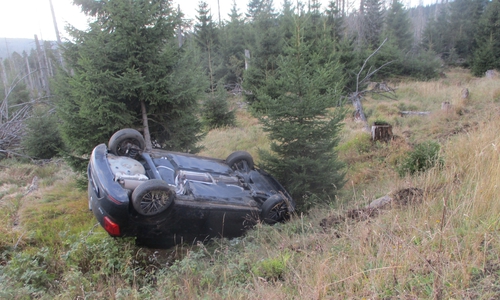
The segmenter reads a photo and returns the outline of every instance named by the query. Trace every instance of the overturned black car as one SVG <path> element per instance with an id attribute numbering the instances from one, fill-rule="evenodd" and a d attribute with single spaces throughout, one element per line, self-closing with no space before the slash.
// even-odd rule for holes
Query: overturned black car
<path id="1" fill-rule="evenodd" d="M 245 230 L 260 221 L 270 224 L 281 222 L 289 218 L 295 207 L 294 201 L 283 187 L 271 175 L 255 167 L 252 156 L 244 151 L 238 151 L 231 154 L 224 160 L 156 149 L 146 153 L 144 139 L 140 133 L 133 129 L 122 129 L 111 137 L 107 147 L 103 144 L 98 145 L 93 150 L 87 170 L 89 207 L 99 222 L 111 236 L 120 237 L 130 236 L 137 237 L 138 244 L 149 246 L 167 246 L 184 242 L 204 241 L 213 237 L 234 237 L 241 236 Z"/>

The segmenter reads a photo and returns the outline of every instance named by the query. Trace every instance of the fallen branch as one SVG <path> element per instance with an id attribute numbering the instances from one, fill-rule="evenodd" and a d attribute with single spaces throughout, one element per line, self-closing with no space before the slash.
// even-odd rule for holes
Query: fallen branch
<path id="1" fill-rule="evenodd" d="M 399 113 L 402 117 L 406 116 L 413 115 L 425 116 L 430 114 L 432 112 L 428 111 L 400 111 Z"/>

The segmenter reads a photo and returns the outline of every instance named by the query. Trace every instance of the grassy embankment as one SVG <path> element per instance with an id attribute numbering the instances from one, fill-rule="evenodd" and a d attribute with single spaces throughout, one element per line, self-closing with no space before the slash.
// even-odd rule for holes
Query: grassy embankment
<path id="1" fill-rule="evenodd" d="M 137 298 L 274 299 L 401 299 L 500 298 L 500 239 L 499 228 L 500 204 L 498 200 L 500 172 L 500 79 L 477 79 L 460 70 L 453 70 L 446 78 L 428 82 L 402 82 L 395 84 L 397 100 L 379 98 L 363 101 L 370 121 L 384 120 L 392 124 L 396 139 L 389 144 L 372 143 L 360 124 L 347 118 L 339 148 L 340 156 L 347 164 L 347 182 L 332 206 L 314 208 L 309 214 L 298 216 L 288 223 L 275 226 L 258 226 L 244 237 L 232 240 L 217 240 L 207 245 L 183 246 L 161 251 L 136 248 L 130 239 L 112 239 L 103 232 L 87 209 L 86 191 L 78 189 L 73 174 L 61 162 L 38 166 L 9 161 L 0 161 L 0 248 L 2 255 L 0 262 L 0 298 L 19 299 L 37 296 L 41 298 L 133 299 Z M 257 122 L 243 110 L 238 111 L 238 128 L 213 130 L 206 136 L 204 156 L 224 157 L 234 150 L 245 149 L 252 153 L 258 162 L 257 149 L 269 146 Z M 402 178 L 396 173 L 401 161 L 414 145 L 429 140 L 437 141 L 442 145 L 440 153 L 443 164 L 420 174 Z M 419 191 L 414 197 L 370 216 L 345 214 L 383 195 L 407 190 Z M 432 111 L 430 116 L 399 117 L 399 110 Z M 443 101 L 450 101 L 454 108 L 449 112 L 440 111 Z M 38 190 L 28 191 L 34 176 L 38 177 Z M 470 99 L 461 99 L 462 88 L 469 88 Z"/>

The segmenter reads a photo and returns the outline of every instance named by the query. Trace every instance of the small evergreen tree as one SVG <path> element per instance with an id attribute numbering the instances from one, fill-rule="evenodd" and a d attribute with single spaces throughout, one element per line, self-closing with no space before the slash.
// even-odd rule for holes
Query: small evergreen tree
<path id="1" fill-rule="evenodd" d="M 74 40 L 65 45 L 65 56 L 68 68 L 72 70 L 73 74 L 61 74 L 57 83 L 58 114 L 61 120 L 61 133 L 71 153 L 77 156 L 89 153 L 95 145 L 107 141 L 113 132 L 126 127 L 143 128 L 147 145 L 151 146 L 152 140 L 164 147 L 182 147 L 175 150 L 196 149 L 196 143 L 199 139 L 200 124 L 196 117 L 197 112 L 196 91 L 200 92 L 190 79 L 181 81 L 178 75 L 187 70 L 178 70 L 182 57 L 184 49 L 179 49 L 174 33 L 176 19 L 167 0 L 148 1 L 144 0 L 131 1 L 111 0 L 104 2 L 98 2 L 91 0 L 74 1 L 81 6 L 83 12 L 93 18 L 88 30 L 83 31 L 73 28 L 69 31 Z"/>
<path id="2" fill-rule="evenodd" d="M 337 41 L 341 40 L 345 29 L 344 22 L 344 17 L 337 6 L 336 2 L 330 1 L 326 10 L 325 11 L 326 18 L 325 21 L 325 28 L 328 34 L 332 40 Z"/>
<path id="3" fill-rule="evenodd" d="M 243 81 L 243 73 L 245 65 L 244 50 L 245 52 L 245 41 L 244 34 L 245 24 L 242 18 L 242 14 L 238 12 L 238 9 L 235 0 L 233 0 L 233 4 L 229 15 L 229 21 L 223 28 L 223 33 L 221 37 L 222 64 L 217 71 L 218 74 L 220 72 L 224 79 L 224 83 L 228 84 L 232 87 L 236 85 L 236 84 L 241 85 Z"/>
<path id="4" fill-rule="evenodd" d="M 63 142 L 57 127 L 57 116 L 46 107 L 43 106 L 36 107 L 32 116 L 25 121 L 26 129 L 21 144 L 24 149 L 25 153 L 31 157 L 39 159 L 49 159 L 57 156 L 63 147 Z"/>
<path id="5" fill-rule="evenodd" d="M 235 125 L 236 119 L 234 110 L 230 110 L 228 101 L 227 97 L 227 93 L 223 88 L 219 88 L 216 93 L 210 93 L 207 97 L 203 104 L 202 116 L 205 123 L 207 127 L 211 129 L 215 128 L 224 127 L 230 127 Z"/>
<path id="6" fill-rule="evenodd" d="M 476 34 L 477 48 L 474 53 L 474 57 L 472 69 L 474 76 L 482 76 L 488 69 L 496 69 L 500 70 L 500 0 L 495 0 L 488 4 L 485 11 L 480 20 L 480 24 L 478 32 Z"/>
<path id="7" fill-rule="evenodd" d="M 489 0 L 455 0 L 450 3 L 450 32 L 452 36 L 453 50 L 455 55 L 454 60 L 450 60 L 450 63 L 455 64 L 460 63 L 458 64 L 469 67 L 472 56 L 473 49 L 477 48 L 475 36 L 477 35 L 479 29 L 479 21 L 488 1 Z"/>
<path id="8" fill-rule="evenodd" d="M 337 103 L 339 88 L 342 83 L 339 64 L 334 60 L 318 63 L 325 58 L 317 52 L 312 51 L 311 46 L 303 42 L 302 29 L 299 27 L 295 34 L 294 43 L 286 49 L 286 54 L 279 58 L 277 74 L 267 81 L 278 91 L 273 95 L 258 93 L 265 114 L 259 118 L 271 140 L 271 152 L 261 151 L 264 167 L 272 173 L 290 192 L 297 203 L 300 209 L 306 210 L 315 202 L 329 202 L 343 183 L 342 163 L 338 161 L 336 152 L 334 149 L 338 142 L 338 135 L 345 112 L 337 107 L 331 115 L 328 110 Z M 337 84 L 331 84 L 334 80 Z"/>
<path id="9" fill-rule="evenodd" d="M 386 35 L 390 40 L 394 40 L 399 49 L 404 53 L 411 49 L 413 44 L 413 34 L 411 30 L 411 26 L 409 16 L 408 18 L 408 13 L 404 8 L 403 4 L 397 0 L 393 0 L 392 5 L 388 12 L 386 19 Z"/>
<path id="10" fill-rule="evenodd" d="M 438 14 L 436 18 L 431 18 L 427 24 L 423 33 L 422 44 L 425 50 L 429 50 L 433 51 L 443 59 L 446 60 L 450 54 L 453 47 L 453 42 L 451 38 L 452 37 L 451 30 L 449 26 L 449 10 L 445 7 L 441 7 Z"/>
<path id="11" fill-rule="evenodd" d="M 273 0 L 252 0 L 248 5 L 248 15 L 252 20 L 248 34 L 251 56 L 249 69 L 244 72 L 245 79 L 243 83 L 245 90 L 253 92 L 244 95 L 251 104 L 257 100 L 255 94 L 260 87 L 265 86 L 266 79 L 274 74 L 277 67 L 276 62 L 277 57 L 281 54 L 283 45 L 282 31 L 280 32 L 276 14 L 273 8 Z"/>
<path id="12" fill-rule="evenodd" d="M 384 20 L 382 8 L 382 0 L 364 0 L 361 2 L 362 7 L 361 24 L 361 32 L 360 36 L 363 44 L 372 49 L 376 49 L 381 42 L 382 28 L 383 28 Z"/>
<path id="13" fill-rule="evenodd" d="M 218 41 L 218 36 L 216 28 L 212 18 L 211 12 L 206 2 L 200 1 L 199 6 L 197 11 L 198 15 L 196 16 L 197 22 L 194 27 L 194 34 L 196 42 L 201 51 L 202 58 L 201 59 L 201 63 L 205 70 L 205 72 L 209 78 L 210 86 L 210 91 L 214 91 L 216 82 L 217 82 L 215 71 L 216 66 L 215 59 L 217 51 Z"/>

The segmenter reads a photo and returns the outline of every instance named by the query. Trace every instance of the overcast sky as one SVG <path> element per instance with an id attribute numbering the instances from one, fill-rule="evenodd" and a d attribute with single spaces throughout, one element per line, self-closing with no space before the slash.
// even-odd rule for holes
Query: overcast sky
<path id="1" fill-rule="evenodd" d="M 40 39 L 47 40 L 55 40 L 56 37 L 50 9 L 49 0 L 0 0 L 0 38 L 33 38 L 36 33 Z M 65 25 L 68 23 L 80 29 L 85 29 L 87 22 L 86 16 L 80 12 L 79 7 L 72 4 L 72 0 L 52 0 L 56 16 L 61 37 L 68 37 L 64 29 Z M 179 2 L 182 11 L 190 18 L 194 19 L 199 0 L 174 0 L 174 8 L 176 8 Z M 225 19 L 229 13 L 232 6 L 233 0 L 219 0 L 222 19 Z M 205 0 L 208 4 L 212 11 L 213 19 L 218 20 L 218 0 Z M 248 0 L 237 0 L 237 6 L 241 14 L 246 11 Z M 279 7 L 283 1 L 280 0 L 274 0 L 274 4 Z M 326 4 L 329 0 L 322 0 Z"/>

